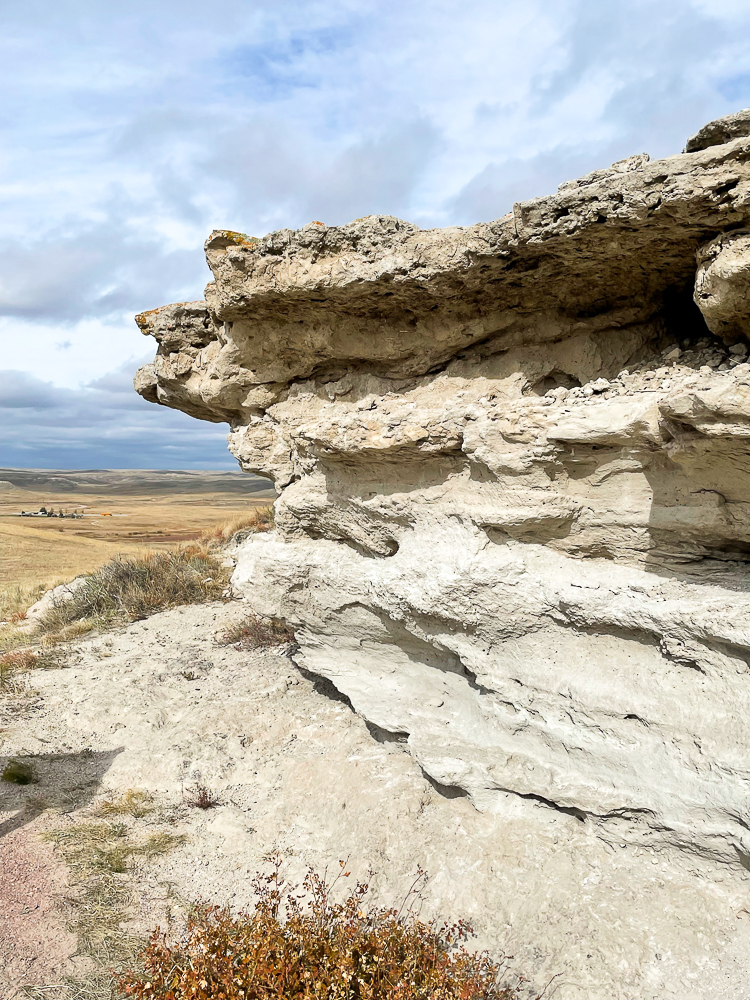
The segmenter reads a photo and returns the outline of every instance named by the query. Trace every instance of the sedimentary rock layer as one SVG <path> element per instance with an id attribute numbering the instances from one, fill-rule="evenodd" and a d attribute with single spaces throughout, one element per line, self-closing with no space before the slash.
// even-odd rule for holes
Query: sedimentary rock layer
<path id="1" fill-rule="evenodd" d="M 750 129 L 747 114 L 707 126 L 688 143 L 689 152 L 652 163 L 643 153 L 561 186 L 556 195 L 515 205 L 511 214 L 490 224 L 425 231 L 395 218 L 371 217 L 337 228 L 316 223 L 257 239 L 221 230 L 205 243 L 214 279 L 203 302 L 176 304 L 139 315 L 137 323 L 160 343 L 156 361 L 139 372 L 135 386 L 146 398 L 231 427 L 230 447 L 244 469 L 271 477 L 280 491 L 276 532 L 244 543 L 234 583 L 262 611 L 286 617 L 297 629 L 299 664 L 331 679 L 382 740 L 400 741 L 445 794 L 467 794 L 482 811 L 556 809 L 611 843 L 673 847 L 750 870 L 750 599 L 746 574 L 750 549 L 750 232 Z"/>

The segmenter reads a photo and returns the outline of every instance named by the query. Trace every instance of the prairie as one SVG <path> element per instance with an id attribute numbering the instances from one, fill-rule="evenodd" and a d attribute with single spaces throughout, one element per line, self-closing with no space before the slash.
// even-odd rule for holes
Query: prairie
<path id="1" fill-rule="evenodd" d="M 221 523 L 247 514 L 255 507 L 268 505 L 275 495 L 268 482 L 242 473 L 160 472 L 121 470 L 91 472 L 0 469 L 0 590 L 46 588 L 93 570 L 116 555 L 131 555 L 148 550 L 163 550 L 198 537 Z M 83 513 L 80 519 L 18 517 L 21 510 L 37 510 L 41 507 Z"/>

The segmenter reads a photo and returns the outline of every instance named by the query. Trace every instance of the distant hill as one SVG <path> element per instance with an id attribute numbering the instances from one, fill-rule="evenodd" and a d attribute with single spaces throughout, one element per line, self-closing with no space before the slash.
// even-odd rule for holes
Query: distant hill
<path id="1" fill-rule="evenodd" d="M 107 470 L 57 470 L 0 468 L 0 491 L 4 492 L 14 488 L 49 491 L 53 489 L 56 494 L 81 492 L 108 493 L 112 495 L 156 492 L 181 494 L 188 493 L 218 492 L 241 495 L 265 493 L 276 495 L 271 481 L 239 471 Z"/>

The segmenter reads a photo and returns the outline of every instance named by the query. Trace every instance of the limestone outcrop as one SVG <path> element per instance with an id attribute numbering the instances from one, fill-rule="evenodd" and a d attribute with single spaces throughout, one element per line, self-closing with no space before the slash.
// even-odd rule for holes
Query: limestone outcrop
<path id="1" fill-rule="evenodd" d="M 160 343 L 155 363 L 139 371 L 135 386 L 144 397 L 205 419 L 230 423 L 229 447 L 244 469 L 273 478 L 279 493 L 276 531 L 244 543 L 234 585 L 264 613 L 282 615 L 296 628 L 299 665 L 332 681 L 367 721 L 375 739 L 402 743 L 437 787 L 447 795 L 468 795 L 478 809 L 506 816 L 552 810 L 611 844 L 703 856 L 742 877 L 750 867 L 750 369 L 750 113 L 702 129 L 682 154 L 654 162 L 642 153 L 561 186 L 556 195 L 525 202 L 494 223 L 427 231 L 391 217 L 369 217 L 338 228 L 316 223 L 257 239 L 226 231 L 212 233 L 205 250 L 214 278 L 202 302 L 176 304 L 139 315 L 138 325 Z"/>

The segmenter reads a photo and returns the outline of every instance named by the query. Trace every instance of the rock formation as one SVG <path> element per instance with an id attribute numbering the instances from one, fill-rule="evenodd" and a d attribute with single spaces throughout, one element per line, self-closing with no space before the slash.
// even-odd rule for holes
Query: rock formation
<path id="1" fill-rule="evenodd" d="M 300 665 L 331 680 L 368 722 L 375 739 L 401 742 L 440 791 L 469 796 L 478 810 L 498 813 L 554 811 L 610 844 L 671 849 L 727 866 L 740 878 L 750 866 L 750 382 L 750 112 L 708 125 L 689 141 L 685 153 L 654 162 L 642 153 L 561 186 L 555 195 L 521 203 L 495 223 L 427 231 L 392 217 L 368 217 L 338 228 L 316 223 L 257 239 L 226 231 L 213 232 L 205 248 L 214 279 L 204 301 L 171 305 L 139 315 L 137 324 L 160 343 L 156 360 L 138 373 L 135 387 L 146 398 L 231 427 L 228 446 L 245 470 L 273 478 L 279 492 L 276 532 L 247 541 L 239 556 L 234 586 L 264 613 L 283 616 L 296 628 Z"/>

